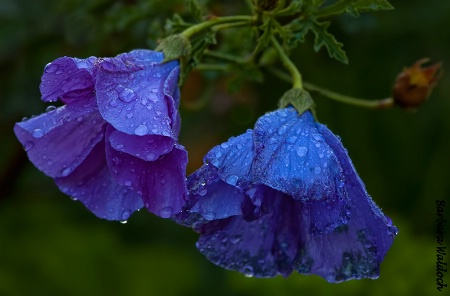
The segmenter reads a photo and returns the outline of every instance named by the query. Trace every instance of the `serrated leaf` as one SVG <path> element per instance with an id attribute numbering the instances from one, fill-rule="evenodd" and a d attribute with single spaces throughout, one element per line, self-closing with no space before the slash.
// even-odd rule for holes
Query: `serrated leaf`
<path id="1" fill-rule="evenodd" d="M 293 21 L 288 25 L 287 26 L 288 38 L 285 44 L 289 47 L 291 48 L 295 48 L 299 42 L 302 43 L 305 41 L 305 37 L 307 34 L 310 28 L 308 24 L 309 20 L 296 19 Z"/>
<path id="2" fill-rule="evenodd" d="M 319 10 L 315 16 L 318 18 L 328 17 L 334 15 L 341 14 L 346 12 L 354 16 L 359 16 L 360 12 L 370 11 L 387 10 L 393 9 L 393 6 L 386 0 L 341 0 L 337 2 L 324 8 Z"/>
<path id="3" fill-rule="evenodd" d="M 268 17 L 264 19 L 263 24 L 258 28 L 262 31 L 263 31 L 262 35 L 258 38 L 257 43 L 255 50 L 255 53 L 258 53 L 267 47 L 270 42 L 270 41 L 272 34 L 273 29 L 272 26 L 273 18 Z"/>
<path id="4" fill-rule="evenodd" d="M 187 6 L 189 10 L 189 11 L 194 18 L 195 19 L 199 21 L 201 20 L 203 15 L 204 15 L 202 8 L 198 2 L 197 0 L 184 0 L 187 2 Z"/>
<path id="5" fill-rule="evenodd" d="M 309 23 L 311 32 L 312 30 L 316 36 L 315 39 L 314 50 L 317 52 L 324 46 L 327 50 L 330 56 L 331 57 L 336 59 L 346 64 L 348 63 L 348 59 L 343 49 L 342 50 L 343 44 L 337 41 L 335 37 L 326 30 L 330 24 L 329 22 L 325 22 L 321 23 L 315 21 Z"/>

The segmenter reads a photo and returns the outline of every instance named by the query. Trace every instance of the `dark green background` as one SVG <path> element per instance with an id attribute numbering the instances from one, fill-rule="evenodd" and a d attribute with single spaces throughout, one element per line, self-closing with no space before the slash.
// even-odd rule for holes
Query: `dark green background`
<path id="1" fill-rule="evenodd" d="M 41 173 L 26 159 L 26 154 L 12 133 L 13 124 L 24 117 L 43 112 L 47 106 L 41 102 L 38 86 L 44 65 L 63 55 L 84 58 L 90 56 L 111 56 L 136 48 L 152 48 L 162 32 L 158 26 L 174 11 L 183 12 L 182 1 L 37 0 L 0 0 L 0 295 L 324 295 L 445 295 L 435 289 L 436 242 L 435 238 L 436 200 L 449 200 L 445 210 L 446 219 L 450 219 L 450 185 L 448 181 L 450 165 L 450 101 L 446 94 L 450 93 L 449 75 L 445 75 L 430 99 L 416 112 L 406 112 L 397 108 L 385 111 L 372 111 L 339 104 L 320 97 L 316 98 L 318 118 L 340 136 L 370 194 L 399 228 L 400 232 L 381 267 L 381 277 L 377 280 L 352 281 L 340 284 L 329 284 L 320 277 L 295 274 L 288 278 L 261 279 L 247 278 L 238 273 L 224 270 L 209 263 L 195 248 L 196 233 L 143 211 L 135 213 L 126 225 L 97 219 L 78 202 L 74 202 L 57 190 L 52 180 Z M 398 1 L 392 1 L 397 10 L 363 15 L 359 18 L 346 16 L 333 19 L 332 30 L 343 44 L 350 60 L 349 65 L 343 65 L 328 58 L 324 49 L 315 55 L 310 40 L 295 53 L 294 58 L 306 80 L 351 95 L 374 99 L 388 96 L 395 78 L 402 68 L 425 56 L 449 66 L 450 38 L 450 1 Z M 190 156 L 189 173 L 200 165 L 203 154 L 216 144 L 251 127 L 256 119 L 267 111 L 275 109 L 277 100 L 289 85 L 268 75 L 265 84 L 246 83 L 239 92 L 228 94 L 225 85 L 230 78 L 222 76 L 212 89 L 210 81 L 193 72 L 183 90 L 181 143 L 187 147 Z M 228 14 L 241 1 L 217 1 L 210 6 L 217 14 Z M 203 96 L 209 99 L 202 109 L 193 111 L 191 102 Z M 445 243 L 448 248 L 450 240 L 450 223 L 446 223 Z M 450 273 L 445 273 L 444 281 L 450 284 Z"/>

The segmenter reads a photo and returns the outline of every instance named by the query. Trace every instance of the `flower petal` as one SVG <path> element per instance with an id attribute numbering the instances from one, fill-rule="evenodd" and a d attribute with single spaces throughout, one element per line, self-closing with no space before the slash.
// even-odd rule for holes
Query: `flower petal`
<path id="1" fill-rule="evenodd" d="M 84 161 L 86 157 L 97 143 L 103 138 L 105 123 L 94 106 L 95 101 L 91 100 L 91 105 L 84 105 L 79 102 L 64 106 L 22 122 L 16 123 L 14 130 L 15 134 L 24 147 L 31 162 L 40 170 L 50 177 L 61 177 L 66 176 Z"/>
<path id="2" fill-rule="evenodd" d="M 259 119 L 255 125 L 254 136 L 255 157 L 253 167 L 254 182 L 259 182 L 273 188 L 286 193 L 301 201 L 323 200 L 334 202 L 340 199 L 345 199 L 341 170 L 338 160 L 331 149 L 320 134 L 311 113 L 307 111 L 300 116 L 292 107 L 269 113 Z"/>
<path id="3" fill-rule="evenodd" d="M 321 275 L 330 282 L 339 282 L 351 279 L 368 278 L 377 278 L 379 274 L 379 266 L 383 260 L 397 233 L 397 228 L 393 226 L 391 220 L 383 214 L 367 193 L 361 180 L 357 174 L 349 157 L 338 138 L 329 131 L 323 125 L 320 130 L 327 142 L 333 149 L 341 162 L 346 178 L 345 187 L 348 193 L 350 204 L 352 210 L 349 223 L 338 228 L 334 232 L 322 237 L 318 236 L 309 238 L 305 248 L 305 255 L 313 262 L 309 272 Z M 334 266 L 332 270 L 325 268 L 328 266 Z"/>
<path id="4" fill-rule="evenodd" d="M 179 145 L 175 145 L 171 151 L 157 159 L 153 161 L 146 161 L 126 153 L 120 152 L 110 146 L 107 142 L 106 149 L 108 165 L 116 182 L 132 189 L 141 196 L 147 209 L 151 212 L 163 218 L 168 218 L 180 212 L 185 203 L 185 198 L 187 191 L 185 181 L 185 173 L 187 161 L 187 153 L 183 147 Z M 106 136 L 108 142 L 109 137 L 108 128 Z"/>
<path id="5" fill-rule="evenodd" d="M 111 130 L 109 137 L 109 142 L 111 146 L 118 151 L 130 154 L 139 158 L 143 160 L 151 161 L 155 160 L 164 154 L 168 153 L 173 147 L 175 143 L 174 139 L 170 137 L 155 135 L 142 136 L 130 135 L 124 133 L 116 130 L 110 126 L 109 127 Z"/>
<path id="6" fill-rule="evenodd" d="M 105 142 L 101 141 L 94 147 L 92 151 L 80 166 L 75 169 L 72 173 L 65 177 L 56 178 L 55 181 L 61 191 L 79 200 L 92 212 L 98 217 L 109 220 L 127 220 L 133 212 L 141 208 L 143 204 L 141 197 L 131 189 L 115 182 L 111 175 L 105 159 Z"/>
<path id="7" fill-rule="evenodd" d="M 298 227 L 301 223 L 301 203 L 281 193 L 271 189 L 273 194 L 268 197 L 273 211 L 251 222 L 245 221 L 240 215 L 221 220 L 212 221 L 195 228 L 201 235 L 196 247 L 212 262 L 227 269 L 240 271 L 248 276 L 265 277 L 272 277 L 278 274 L 288 276 L 294 269 L 294 261 L 300 246 L 303 242 L 303 230 Z"/>
<path id="8" fill-rule="evenodd" d="M 40 86 L 43 101 L 48 102 L 55 101 L 59 99 L 63 102 L 69 104 L 75 100 L 81 100 L 85 99 L 94 92 L 94 82 L 92 76 L 93 69 L 96 58 L 92 57 L 87 59 L 81 59 L 66 57 L 62 57 L 46 65 Z"/>
<path id="9" fill-rule="evenodd" d="M 176 108 L 177 104 L 173 96 L 179 95 L 177 81 L 179 70 L 178 61 L 173 61 L 162 64 L 163 58 L 163 53 L 146 50 L 138 50 L 112 58 L 105 59 L 100 63 L 96 73 L 96 88 L 99 110 L 104 119 L 120 131 L 127 134 L 140 136 L 151 135 L 161 135 L 177 139 L 179 127 L 179 116 Z"/>
<path id="10" fill-rule="evenodd" d="M 250 179 L 250 170 L 253 156 L 252 143 L 252 131 L 248 130 L 247 132 L 236 137 L 232 137 L 226 142 L 212 148 L 205 157 L 205 163 L 210 164 L 218 169 L 217 174 L 223 181 L 233 186 L 240 188 L 244 188 L 249 185 Z"/>

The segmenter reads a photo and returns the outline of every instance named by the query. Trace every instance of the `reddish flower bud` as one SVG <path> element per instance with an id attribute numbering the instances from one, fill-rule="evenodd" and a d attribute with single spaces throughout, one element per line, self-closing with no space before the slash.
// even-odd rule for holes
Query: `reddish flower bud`
<path id="1" fill-rule="evenodd" d="M 422 67 L 423 64 L 429 61 L 429 59 L 425 58 L 416 62 L 412 67 L 406 68 L 397 76 L 393 90 L 393 98 L 396 104 L 408 109 L 414 109 L 421 105 L 429 96 L 432 90 L 442 75 L 441 66 L 441 62 L 427 67 Z"/>

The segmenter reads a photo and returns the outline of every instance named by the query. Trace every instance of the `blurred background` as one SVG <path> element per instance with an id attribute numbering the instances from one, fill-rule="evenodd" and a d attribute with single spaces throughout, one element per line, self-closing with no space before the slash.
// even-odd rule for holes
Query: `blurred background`
<path id="1" fill-rule="evenodd" d="M 294 274 L 288 278 L 259 279 L 247 278 L 236 272 L 223 270 L 207 261 L 195 248 L 197 234 L 170 221 L 158 218 L 143 210 L 134 214 L 126 224 L 100 220 L 86 210 L 84 206 L 59 192 L 51 179 L 40 172 L 27 159 L 26 154 L 12 132 L 13 123 L 45 111 L 47 105 L 40 101 L 39 84 L 44 66 L 58 57 L 112 56 L 137 48 L 154 48 L 158 39 L 163 36 L 165 20 L 175 13 L 186 13 L 182 0 L 149 1 L 139 0 L 112 1 L 108 0 L 0 0 L 0 295 L 316 295 L 439 295 L 435 285 L 436 243 L 435 233 L 436 199 L 449 201 L 445 209 L 446 218 L 450 219 L 450 185 L 448 181 L 450 165 L 450 100 L 446 94 L 450 93 L 449 74 L 444 76 L 429 100 L 417 112 L 406 112 L 398 108 L 385 111 L 373 111 L 340 104 L 321 97 L 315 97 L 319 120 L 340 136 L 371 196 L 401 230 L 382 265 L 380 278 L 376 280 L 356 280 L 339 284 L 330 284 L 320 277 Z M 351 63 L 345 65 L 330 59 L 324 49 L 315 54 L 311 38 L 292 55 L 305 80 L 345 94 L 371 99 L 379 99 L 389 96 L 396 75 L 405 67 L 424 57 L 450 65 L 450 1 L 392 0 L 395 10 L 362 15 L 358 18 L 342 16 L 333 19 L 331 30 L 343 44 Z M 265 72 L 266 83 L 240 81 L 236 75 L 192 72 L 183 88 L 181 110 L 183 122 L 180 141 L 189 151 L 189 174 L 201 165 L 203 155 L 212 147 L 252 127 L 256 119 L 266 112 L 275 109 L 278 99 L 290 85 Z M 246 13 L 244 1 L 208 1 L 210 10 L 215 14 L 224 15 L 238 11 Z M 450 224 L 446 223 L 446 246 L 450 243 Z M 450 284 L 450 273 L 445 273 L 444 281 Z M 237 46 L 243 40 L 236 38 Z"/>

